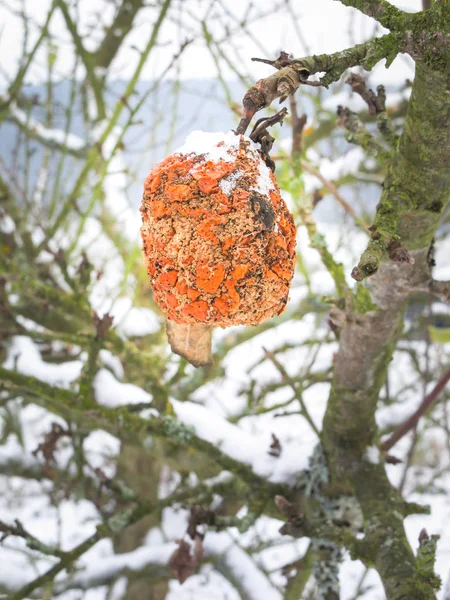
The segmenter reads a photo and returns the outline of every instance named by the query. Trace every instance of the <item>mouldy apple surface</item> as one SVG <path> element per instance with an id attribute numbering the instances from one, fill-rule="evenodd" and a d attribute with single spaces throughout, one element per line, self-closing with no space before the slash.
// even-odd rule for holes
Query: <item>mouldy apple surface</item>
<path id="1" fill-rule="evenodd" d="M 242 324 L 254 325 L 282 312 L 288 299 L 289 287 L 295 268 L 295 228 L 293 219 L 280 195 L 274 176 L 262 160 L 251 139 L 232 133 L 214 133 L 192 132 L 184 146 L 154 167 L 146 179 L 141 209 L 143 224 L 141 229 L 146 266 L 156 301 L 168 319 L 181 324 L 203 324 L 225 326 Z"/>

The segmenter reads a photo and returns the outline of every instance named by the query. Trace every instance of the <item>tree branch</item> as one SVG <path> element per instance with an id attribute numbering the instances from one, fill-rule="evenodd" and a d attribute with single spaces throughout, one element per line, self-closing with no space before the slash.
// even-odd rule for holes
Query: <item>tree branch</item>
<path id="1" fill-rule="evenodd" d="M 316 55 L 299 59 L 291 59 L 289 64 L 280 68 L 276 73 L 259 81 L 247 91 L 243 100 L 244 114 L 235 133 L 244 134 L 255 113 L 270 105 L 274 101 L 280 97 L 280 102 L 296 92 L 300 84 L 315 83 L 308 81 L 308 76 L 320 72 L 325 72 L 324 76 L 320 78 L 320 83 L 326 87 L 338 79 L 348 68 L 358 65 L 362 66 L 367 70 L 371 70 L 382 58 L 388 58 L 388 65 L 400 51 L 398 41 L 394 34 L 389 34 L 384 36 L 329 55 Z M 278 61 L 268 61 L 269 63 Z"/>
<path id="2" fill-rule="evenodd" d="M 78 158 L 82 158 L 87 155 L 88 147 L 78 135 L 67 133 L 59 129 L 48 128 L 38 121 L 28 116 L 25 112 L 18 108 L 16 104 L 12 103 L 8 108 L 7 119 L 17 124 L 24 133 L 39 142 L 43 145 L 52 150 L 56 150 L 67 153 Z"/>
<path id="3" fill-rule="evenodd" d="M 277 493 L 286 493 L 286 486 L 272 483 L 255 473 L 250 465 L 241 462 L 222 452 L 216 445 L 196 436 L 194 429 L 185 425 L 174 417 L 166 415 L 152 415 L 148 420 L 129 411 L 127 407 L 111 408 L 100 405 L 88 398 L 83 398 L 67 390 L 50 385 L 33 377 L 0 367 L 0 379 L 6 387 L 26 392 L 35 398 L 37 404 L 45 407 L 65 419 L 70 418 L 89 431 L 101 428 L 131 444 L 143 444 L 149 435 L 166 439 L 176 446 L 188 446 L 208 456 L 225 469 L 230 471 L 248 483 L 266 491 L 268 503 Z"/>
<path id="4" fill-rule="evenodd" d="M 393 433 L 381 446 L 382 451 L 387 452 L 402 438 L 417 425 L 420 419 L 433 405 L 437 400 L 449 381 L 450 381 L 450 367 L 441 377 L 431 392 L 425 397 L 417 410 L 401 425 Z"/>
<path id="5" fill-rule="evenodd" d="M 107 30 L 104 38 L 96 51 L 92 55 L 95 65 L 101 69 L 107 69 L 115 57 L 125 38 L 131 30 L 134 20 L 139 11 L 144 5 L 144 0 L 129 0 L 121 2 L 112 23 Z"/>
<path id="6" fill-rule="evenodd" d="M 102 84 L 95 71 L 94 62 L 91 55 L 85 48 L 76 26 L 70 15 L 69 9 L 65 1 L 66 0 L 56 0 L 65 20 L 67 28 L 71 35 L 76 48 L 77 52 L 81 59 L 86 70 L 88 80 L 92 89 L 95 99 L 97 111 L 97 119 L 100 120 L 104 119 L 106 115 L 106 107 L 104 102 Z"/>
<path id="7" fill-rule="evenodd" d="M 394 30 L 398 30 L 408 16 L 408 14 L 400 10 L 386 0 L 337 0 L 346 6 L 355 8 L 366 15 L 375 19 L 382 25 L 388 29 Z"/>

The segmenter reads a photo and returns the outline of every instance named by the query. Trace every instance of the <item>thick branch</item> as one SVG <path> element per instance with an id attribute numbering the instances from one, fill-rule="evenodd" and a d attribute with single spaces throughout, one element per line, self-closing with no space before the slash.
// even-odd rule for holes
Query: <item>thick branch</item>
<path id="1" fill-rule="evenodd" d="M 389 167 L 376 217 L 372 240 L 359 265 L 364 276 L 380 267 L 368 284 L 376 307 L 363 314 L 348 314 L 340 335 L 340 347 L 334 363 L 334 378 L 324 422 L 322 437 L 334 486 L 345 486 L 356 495 L 369 527 L 365 537 L 371 556 L 367 564 L 373 564 L 381 576 L 388 600 L 401 600 L 414 597 L 418 600 L 435 599 L 435 579 L 420 583 L 420 574 L 411 549 L 407 542 L 402 521 L 395 514 L 393 505 L 400 501 L 398 494 L 390 484 L 381 461 L 367 459 L 366 449 L 378 445 L 375 412 L 380 390 L 386 378 L 387 369 L 402 329 L 404 309 L 408 296 L 414 289 L 428 285 L 429 279 L 428 251 L 443 210 L 450 197 L 450 129 L 446 126 L 450 119 L 450 102 L 448 70 L 433 70 L 418 60 L 413 89 L 402 136 Z M 383 262 L 383 256 L 390 246 L 394 256 L 402 257 L 401 246 L 394 249 L 392 243 L 399 240 L 414 262 Z M 390 498 L 391 510 L 386 510 L 385 498 Z M 389 530 L 390 546 L 383 543 Z"/>
<path id="2" fill-rule="evenodd" d="M 134 20 L 138 12 L 144 5 L 144 0 L 128 0 L 121 3 L 113 20 L 110 26 L 107 30 L 104 38 L 98 48 L 93 55 L 93 60 L 96 66 L 102 69 L 107 69 L 115 57 L 125 38 L 131 30 Z"/>
<path id="3" fill-rule="evenodd" d="M 0 378 L 5 386 L 19 391 L 26 391 L 39 404 L 64 418 L 69 418 L 81 424 L 83 428 L 90 431 L 100 428 L 131 444 L 144 444 L 149 435 L 166 439 L 176 446 L 187 446 L 204 454 L 251 485 L 263 490 L 268 502 L 277 493 L 288 493 L 286 486 L 274 484 L 254 473 L 251 467 L 225 454 L 215 445 L 196 436 L 193 428 L 186 426 L 174 417 L 154 415 L 147 419 L 132 413 L 127 407 L 113 408 L 98 405 L 67 390 L 50 385 L 35 378 L 0 367 Z"/>
<path id="4" fill-rule="evenodd" d="M 57 3 L 62 13 L 68 29 L 71 35 L 78 54 L 80 57 L 86 70 L 88 80 L 92 89 L 95 99 L 97 111 L 97 118 L 100 120 L 105 118 L 106 114 L 106 109 L 103 96 L 102 82 L 98 79 L 95 71 L 92 56 L 85 48 L 82 40 L 79 34 L 75 23 L 70 15 L 69 9 L 65 1 L 66 0 L 57 0 Z"/>
<path id="5" fill-rule="evenodd" d="M 355 8 L 378 21 L 382 25 L 388 29 L 395 30 L 399 29 L 408 16 L 408 15 L 391 4 L 386 0 L 337 0 L 346 6 Z"/>
<path id="6" fill-rule="evenodd" d="M 388 252 L 393 242 L 399 242 L 406 251 L 429 248 L 443 211 L 450 198 L 450 152 L 441 150 L 450 147 L 450 129 L 446 126 L 450 121 L 450 104 L 448 97 L 450 90 L 447 70 L 433 71 L 419 60 L 416 66 L 416 75 L 407 115 L 402 135 L 389 167 L 374 222 L 372 239 L 353 273 L 355 279 L 360 280 L 376 272 L 381 263 L 388 258 Z M 402 262 L 403 254 L 396 252 L 393 259 Z M 450 68 L 450 57 L 448 63 Z"/>
<path id="7" fill-rule="evenodd" d="M 370 71 L 381 59 L 387 58 L 390 63 L 400 51 L 397 38 L 392 33 L 384 36 L 329 55 L 325 54 L 292 60 L 288 65 L 281 68 L 275 73 L 266 78 L 260 80 L 248 90 L 243 99 L 244 113 L 236 132 L 240 134 L 244 133 L 255 113 L 266 107 L 279 98 L 281 102 L 296 92 L 300 85 L 308 83 L 307 79 L 308 75 L 325 72 L 324 76 L 320 78 L 320 83 L 326 87 L 333 82 L 338 80 L 348 68 L 359 65 Z"/>

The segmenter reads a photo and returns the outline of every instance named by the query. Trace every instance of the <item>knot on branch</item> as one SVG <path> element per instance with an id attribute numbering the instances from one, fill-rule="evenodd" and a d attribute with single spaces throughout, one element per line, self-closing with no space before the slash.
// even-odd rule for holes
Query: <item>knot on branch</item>
<path id="1" fill-rule="evenodd" d="M 285 52 L 281 52 L 280 56 L 274 61 L 265 59 L 253 58 L 252 61 L 262 62 L 276 68 L 277 72 L 259 81 L 247 91 L 243 99 L 243 116 L 235 133 L 240 135 L 245 133 L 255 113 L 268 106 L 278 98 L 280 103 L 284 102 L 288 97 L 295 93 L 301 84 L 312 85 L 322 85 L 318 82 L 307 82 L 310 72 L 303 64 L 301 60 L 292 58 Z"/>
<path id="2" fill-rule="evenodd" d="M 346 83 L 350 85 L 353 92 L 358 93 L 368 106 L 368 111 L 370 115 L 374 116 L 383 112 L 386 110 L 386 95 L 384 86 L 380 85 L 377 88 L 377 95 L 367 85 L 366 79 L 357 73 L 353 73 L 346 79 Z"/>
<path id="3" fill-rule="evenodd" d="M 304 522 L 304 515 L 298 511 L 297 507 L 281 495 L 277 495 L 274 500 L 278 509 L 283 516 L 287 518 L 287 521 L 279 530 L 282 535 L 290 535 L 297 538 L 302 537 L 306 534 L 302 529 Z"/>
<path id="4" fill-rule="evenodd" d="M 437 542 L 441 537 L 438 535 L 433 535 L 429 536 L 426 529 L 422 529 L 419 535 L 419 547 L 417 552 L 416 561 L 417 574 L 416 575 L 417 583 L 431 592 L 440 590 L 441 584 L 441 580 L 439 576 L 434 573 L 434 565 L 436 556 Z"/>
<path id="5" fill-rule="evenodd" d="M 106 336 L 113 323 L 114 317 L 107 313 L 100 318 L 96 311 L 93 314 L 93 323 L 95 327 L 96 331 L 96 339 L 104 339 Z"/>
<path id="6" fill-rule="evenodd" d="M 401 244 L 400 240 L 392 240 L 388 246 L 388 254 L 389 258 L 395 262 L 398 262 L 403 264 L 407 264 L 411 265 L 415 263 L 415 259 L 413 257 Z"/>
<path id="7" fill-rule="evenodd" d="M 257 121 L 250 135 L 250 140 L 261 145 L 260 153 L 267 166 L 273 171 L 275 171 L 275 163 L 270 158 L 269 153 L 272 148 L 275 139 L 267 130 L 267 128 L 277 123 L 282 124 L 284 119 L 287 114 L 287 108 L 284 108 L 272 117 L 262 118 Z"/>

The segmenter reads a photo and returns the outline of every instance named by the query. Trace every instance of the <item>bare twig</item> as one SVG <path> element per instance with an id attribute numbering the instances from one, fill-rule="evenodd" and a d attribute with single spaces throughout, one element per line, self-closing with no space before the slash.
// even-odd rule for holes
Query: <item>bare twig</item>
<path id="1" fill-rule="evenodd" d="M 296 397 L 300 404 L 302 414 L 318 437 L 320 437 L 320 434 L 317 428 L 308 411 L 305 403 L 302 397 L 301 390 L 299 390 L 296 382 L 292 379 L 273 353 L 264 348 L 263 348 L 265 355 L 272 363 L 276 367 L 280 374 L 284 382 L 288 384 L 295 393 Z"/>
<path id="2" fill-rule="evenodd" d="M 383 443 L 381 447 L 383 451 L 387 452 L 403 437 L 412 429 L 416 426 L 420 418 L 428 411 L 438 398 L 450 380 L 450 367 L 441 377 L 431 392 L 426 396 L 421 404 L 414 414 L 410 417 L 401 425 L 397 429 L 390 437 L 390 438 Z"/>
<path id="3" fill-rule="evenodd" d="M 349 204 L 341 194 L 335 184 L 324 177 L 320 172 L 305 161 L 302 161 L 302 167 L 305 171 L 309 173 L 318 179 L 323 185 L 335 198 L 345 211 L 348 215 L 349 214 L 360 227 L 366 230 L 369 228 L 366 225 L 358 216 L 351 205 Z"/>
<path id="4" fill-rule="evenodd" d="M 294 95 L 290 95 L 290 103 L 292 126 L 292 141 L 291 154 L 294 161 L 300 157 L 302 150 L 302 144 L 303 130 L 306 124 L 307 120 L 307 114 L 298 115 L 297 106 Z"/>

